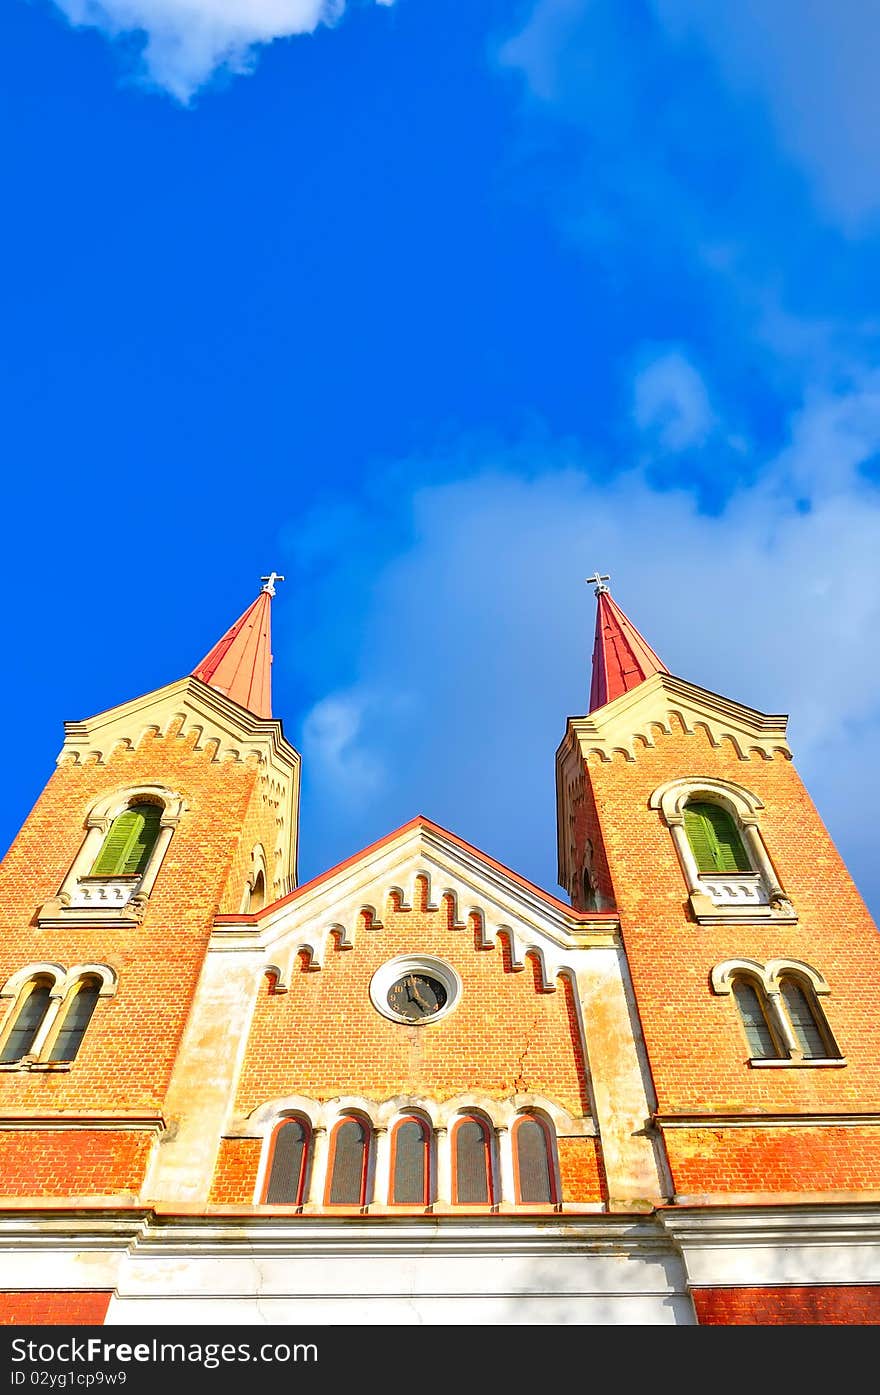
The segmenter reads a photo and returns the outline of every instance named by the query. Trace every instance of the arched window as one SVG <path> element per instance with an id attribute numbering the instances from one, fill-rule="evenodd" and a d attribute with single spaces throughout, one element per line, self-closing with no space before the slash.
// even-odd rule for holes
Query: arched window
<path id="1" fill-rule="evenodd" d="M 326 1204 L 337 1205 L 362 1206 L 366 1204 L 369 1157 L 370 1131 L 367 1125 L 358 1118 L 349 1117 L 340 1121 L 334 1130 L 331 1147 L 330 1178 Z"/>
<path id="2" fill-rule="evenodd" d="M 557 1201 L 549 1130 L 542 1120 L 533 1115 L 523 1114 L 517 1119 L 513 1131 L 517 1201 L 524 1203 L 545 1203 L 552 1206 Z"/>
<path id="3" fill-rule="evenodd" d="M 97 978 L 85 977 L 80 982 L 70 1002 L 57 1035 L 47 1057 L 50 1062 L 73 1061 L 76 1057 L 85 1032 L 90 1021 L 98 1000 L 101 984 Z"/>
<path id="4" fill-rule="evenodd" d="M 472 1116 L 464 1116 L 455 1126 L 453 1136 L 453 1188 L 454 1200 L 457 1204 L 490 1205 L 494 1202 L 491 1147 L 488 1128 L 484 1121 Z"/>
<path id="5" fill-rule="evenodd" d="M 791 1027 L 794 1039 L 800 1052 L 804 1058 L 824 1058 L 834 1054 L 829 1048 L 819 1023 L 819 1014 L 811 1002 L 807 992 L 793 977 L 785 976 L 780 979 L 780 993 Z"/>
<path id="6" fill-rule="evenodd" d="M 705 801 L 689 801 L 683 810 L 685 831 L 700 873 L 723 873 L 750 872 L 752 868 L 733 815 L 721 805 Z"/>
<path id="7" fill-rule="evenodd" d="M 158 837 L 162 808 L 157 804 L 141 802 L 133 804 L 114 819 L 91 870 L 91 876 L 104 876 L 109 877 L 137 875 L 143 872 Z"/>
<path id="8" fill-rule="evenodd" d="M 260 868 L 250 892 L 248 907 L 249 912 L 255 912 L 263 908 L 266 898 L 266 889 L 264 872 Z"/>
<path id="9" fill-rule="evenodd" d="M 428 1205 L 432 1201 L 430 1156 L 431 1148 L 431 1133 L 424 1120 L 412 1117 L 401 1120 L 395 1127 L 392 1137 L 392 1188 L 391 1201 L 395 1204 Z"/>
<path id="10" fill-rule="evenodd" d="M 291 1117 L 284 1120 L 275 1131 L 273 1144 L 271 1165 L 264 1199 L 266 1203 L 301 1205 L 304 1197 L 307 1177 L 311 1131 L 307 1121 L 298 1117 Z"/>
<path id="11" fill-rule="evenodd" d="M 796 1067 L 810 1064 L 824 1066 L 845 1064 L 818 996 L 830 994 L 829 986 L 817 968 L 798 961 L 772 960 L 764 964 L 751 960 L 727 960 L 715 966 L 710 975 L 715 993 L 732 994 L 745 1033 L 751 1065 L 785 1063 Z"/>
<path id="12" fill-rule="evenodd" d="M 29 1053 L 50 1006 L 53 981 L 47 977 L 36 977 L 26 985 L 24 998 L 0 1052 L 0 1064 L 10 1064 L 20 1060 Z"/>
<path id="13" fill-rule="evenodd" d="M 745 978 L 738 978 L 733 981 L 732 990 L 745 1032 L 751 1059 L 772 1059 L 784 1054 L 770 1025 L 770 1018 L 763 989 Z"/>

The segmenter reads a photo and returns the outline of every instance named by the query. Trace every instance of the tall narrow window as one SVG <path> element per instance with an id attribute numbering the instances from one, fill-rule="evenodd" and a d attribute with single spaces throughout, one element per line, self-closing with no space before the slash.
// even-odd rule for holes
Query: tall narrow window
<path id="1" fill-rule="evenodd" d="M 719 805 L 708 802 L 689 802 L 684 808 L 684 824 L 686 833 L 700 873 L 722 873 L 749 872 L 752 868 L 735 821 L 731 813 Z"/>
<path id="2" fill-rule="evenodd" d="M 491 1154 L 488 1130 L 484 1122 L 473 1117 L 465 1117 L 454 1128 L 454 1200 L 460 1204 L 491 1204 L 493 1200 Z"/>
<path id="3" fill-rule="evenodd" d="M 140 874 L 144 871 L 158 836 L 162 807 L 151 803 L 140 803 L 132 805 L 114 819 L 91 871 L 92 876 L 120 876 Z"/>
<path id="4" fill-rule="evenodd" d="M 265 1197 L 265 1203 L 301 1205 L 305 1191 L 310 1135 L 309 1127 L 304 1120 L 292 1117 L 285 1120 L 275 1132 L 271 1166 Z"/>
<path id="5" fill-rule="evenodd" d="M 328 1204 L 361 1206 L 366 1204 L 366 1192 L 369 1157 L 369 1130 L 363 1122 L 354 1118 L 347 1118 L 338 1124 L 333 1134 L 331 1169 Z"/>
<path id="6" fill-rule="evenodd" d="M 542 1203 L 553 1204 L 556 1200 L 548 1130 L 540 1120 L 531 1115 L 521 1115 L 515 1124 L 514 1133 L 517 1191 L 517 1200 L 523 1203 Z"/>
<path id="7" fill-rule="evenodd" d="M 787 976 L 781 979 L 780 988 L 781 994 L 798 1047 L 805 1058 L 822 1058 L 828 1055 L 828 1049 L 806 993 L 794 979 Z"/>
<path id="8" fill-rule="evenodd" d="M 733 985 L 733 992 L 746 1035 L 751 1059 L 774 1058 L 780 1056 L 780 1052 L 770 1027 L 763 1003 L 763 993 L 745 979 L 737 979 Z"/>
<path id="9" fill-rule="evenodd" d="M 393 1169 L 391 1202 L 398 1204 L 428 1205 L 431 1199 L 430 1188 L 430 1132 L 425 1121 L 411 1117 L 398 1123 L 392 1136 Z"/>
<path id="10" fill-rule="evenodd" d="M 52 1062 L 71 1061 L 75 1059 L 98 1000 L 100 988 L 100 981 L 94 978 L 84 978 L 77 989 L 66 1012 L 62 1024 L 49 1053 L 48 1060 Z"/>
<path id="11" fill-rule="evenodd" d="M 50 1006 L 52 982 L 49 978 L 35 978 L 31 983 L 0 1054 L 0 1064 L 10 1064 L 18 1061 L 30 1053 L 34 1041 Z"/>

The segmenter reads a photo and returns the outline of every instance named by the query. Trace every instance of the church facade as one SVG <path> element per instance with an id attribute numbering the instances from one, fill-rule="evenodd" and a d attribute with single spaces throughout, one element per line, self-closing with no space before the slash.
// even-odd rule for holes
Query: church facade
<path id="1" fill-rule="evenodd" d="M 559 880 L 565 899 L 552 896 L 422 816 L 305 884 L 297 882 L 300 759 L 270 707 L 270 625 L 275 575 L 191 675 L 83 721 L 68 722 L 58 764 L 0 870 L 0 1322 L 35 1324 L 864 1324 L 880 1322 L 880 940 L 875 926 L 796 771 L 782 716 L 762 713 L 670 674 L 599 578 L 589 713 L 568 719 L 556 756 Z"/>

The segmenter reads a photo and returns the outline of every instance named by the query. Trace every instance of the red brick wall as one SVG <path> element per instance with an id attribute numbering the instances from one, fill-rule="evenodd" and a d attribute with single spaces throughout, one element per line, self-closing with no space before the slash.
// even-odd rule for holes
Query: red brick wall
<path id="1" fill-rule="evenodd" d="M 235 1109 L 244 1115 L 268 1100 L 296 1092 L 322 1101 L 344 1093 L 382 1102 L 396 1095 L 426 1095 L 441 1100 L 472 1090 L 500 1099 L 520 1092 L 545 1095 L 576 1116 L 587 1110 L 585 1072 L 568 985 L 560 979 L 556 992 L 541 992 L 532 964 L 514 972 L 505 947 L 479 948 L 475 925 L 453 928 L 450 897 L 436 910 L 426 910 L 423 899 L 411 909 L 398 909 L 393 897 L 382 913 L 382 928 L 358 928 L 354 949 L 329 949 L 321 971 L 295 971 L 289 993 L 275 993 L 268 980 L 257 1002 Z M 418 950 L 448 960 L 462 977 L 463 989 L 458 1007 L 435 1025 L 415 1026 L 394 1023 L 376 1011 L 368 997 L 372 974 L 391 957 Z"/>
<path id="2" fill-rule="evenodd" d="M 842 1285 L 838 1286 L 794 1286 L 739 1288 L 696 1288 L 691 1293 L 700 1325 L 877 1325 L 880 1321 L 880 1285 Z"/>
<path id="3" fill-rule="evenodd" d="M 37 1130 L 0 1130 L 0 1199 L 14 1199 L 20 1197 L 70 1197 L 113 1196 L 122 1201 L 133 1200 L 141 1185 L 155 1136 L 151 1130 L 53 1129 L 49 1127 Z"/>
<path id="4" fill-rule="evenodd" d="M 103 1325 L 111 1296 L 110 1291 L 79 1291 L 75 1292 L 55 1291 L 0 1291 L 0 1325 Z"/>
<path id="5" fill-rule="evenodd" d="M 589 758 L 586 769 L 601 828 L 660 1113 L 869 1112 L 880 1111 L 880 1014 L 875 986 L 880 976 L 880 936 L 791 762 L 783 757 L 739 759 L 730 740 L 713 747 L 702 729 L 687 735 L 675 717 L 670 736 L 655 729 L 656 748 L 637 745 L 635 760 Z M 668 828 L 647 802 L 654 789 L 668 780 L 703 775 L 732 781 L 753 791 L 765 803 L 759 822 L 771 860 L 798 913 L 797 925 L 699 925 L 690 916 L 685 882 Z M 755 959 L 790 958 L 811 964 L 824 975 L 832 992 L 820 1000 L 847 1064 L 844 1068 L 751 1068 L 746 1043 L 732 997 L 713 994 L 709 983 L 712 966 L 733 956 Z M 715 1187 L 735 1184 L 737 1191 L 758 1191 L 794 1177 L 805 1187 L 810 1167 L 793 1156 L 806 1140 L 800 1130 L 782 1145 L 793 1152 L 790 1167 L 781 1161 L 779 1137 L 724 1135 L 724 1147 L 706 1140 L 707 1158 L 685 1157 L 689 1144 L 670 1132 L 667 1138 L 686 1189 L 707 1190 L 716 1166 Z M 880 1186 L 880 1159 L 872 1139 L 840 1132 L 820 1165 L 823 1187 Z"/>
<path id="6" fill-rule="evenodd" d="M 727 1128 L 673 1129 L 665 1132 L 667 1151 L 676 1194 L 693 1198 L 726 1192 L 743 1193 L 757 1190 L 775 1192 L 860 1191 L 877 1189 L 880 1176 L 880 1128 L 838 1127 L 811 1128 L 804 1126 L 795 1128 Z"/>
<path id="7" fill-rule="evenodd" d="M 235 1204 L 247 1206 L 253 1204 L 263 1140 L 249 1139 L 224 1139 L 221 1145 L 210 1198 L 211 1204 Z M 557 1147 L 563 1202 L 599 1202 L 607 1198 L 598 1140 L 594 1138 L 557 1139 Z M 384 1201 L 377 1197 L 371 1208 L 374 1212 Z"/>
<path id="8" fill-rule="evenodd" d="M 0 1114 L 20 1108 L 75 1109 L 161 1106 L 207 943 L 259 775 L 253 763 L 213 762 L 211 748 L 193 750 L 194 737 L 175 736 L 173 725 L 167 736 L 145 735 L 136 750 L 115 749 L 105 764 L 59 765 L 0 868 L 0 982 L 29 962 L 47 960 L 67 967 L 89 961 L 109 964 L 120 975 L 116 996 L 100 1000 L 71 1071 L 41 1073 L 21 1071 L 0 1073 Z M 180 791 L 187 804 L 163 861 L 143 922 L 132 929 L 110 929 L 99 924 L 42 930 L 33 923 L 38 906 L 56 895 L 82 843 L 86 811 L 96 798 L 142 783 L 159 783 Z M 274 808 L 260 804 L 260 818 L 248 820 L 250 833 L 261 831 L 268 848 L 274 845 Z M 229 894 L 238 904 L 240 886 Z"/>

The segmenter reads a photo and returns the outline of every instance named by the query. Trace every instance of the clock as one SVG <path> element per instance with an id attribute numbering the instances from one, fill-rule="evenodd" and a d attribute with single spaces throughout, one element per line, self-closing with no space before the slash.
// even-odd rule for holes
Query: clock
<path id="1" fill-rule="evenodd" d="M 439 978 L 424 972 L 409 971 L 396 978 L 387 991 L 387 1005 L 397 1017 L 413 1022 L 423 1021 L 437 1014 L 446 1004 L 448 996 L 446 988 Z"/>
<path id="2" fill-rule="evenodd" d="M 380 966 L 370 979 L 369 994 L 374 1009 L 394 1023 L 406 1025 L 422 1025 L 433 1024 L 455 1009 L 461 998 L 462 986 L 460 978 L 453 966 L 443 959 L 430 955 L 414 953 L 395 956 Z"/>

